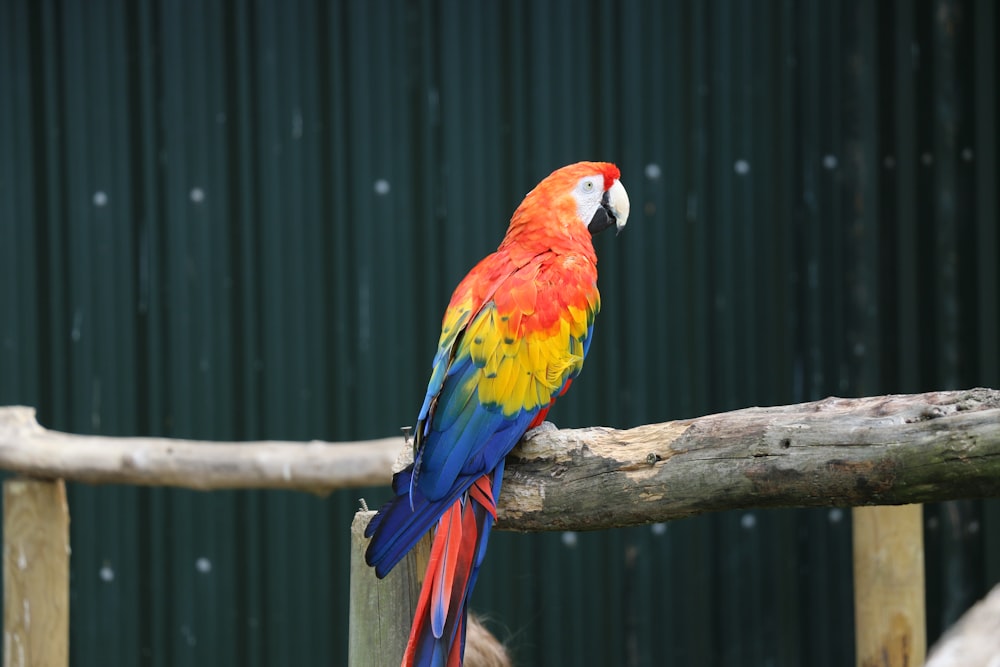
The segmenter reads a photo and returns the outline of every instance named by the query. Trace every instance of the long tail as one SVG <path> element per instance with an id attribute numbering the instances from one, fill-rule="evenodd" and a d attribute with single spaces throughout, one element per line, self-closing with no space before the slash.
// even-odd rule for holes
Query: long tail
<path id="1" fill-rule="evenodd" d="M 402 667 L 460 667 L 464 653 L 466 629 L 467 603 L 484 557 L 489 533 L 496 518 L 496 506 L 503 474 L 503 461 L 496 470 L 477 479 L 466 493 L 446 510 L 438 524 L 409 639 L 402 663 Z"/>

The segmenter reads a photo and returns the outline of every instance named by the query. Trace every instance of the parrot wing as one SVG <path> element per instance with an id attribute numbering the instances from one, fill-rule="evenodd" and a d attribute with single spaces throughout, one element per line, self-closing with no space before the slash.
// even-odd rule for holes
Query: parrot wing
<path id="1" fill-rule="evenodd" d="M 398 474 L 393 484 L 397 499 L 373 518 L 365 533 L 374 537 L 367 550 L 367 559 L 383 577 L 441 516 L 477 479 L 495 468 L 529 428 L 541 422 L 555 398 L 579 372 L 590 343 L 592 327 L 600 303 L 592 268 L 543 252 L 518 266 L 500 252 L 485 258 L 458 286 L 447 310 L 428 388 L 418 419 L 415 441 L 417 451 L 414 464 Z"/>

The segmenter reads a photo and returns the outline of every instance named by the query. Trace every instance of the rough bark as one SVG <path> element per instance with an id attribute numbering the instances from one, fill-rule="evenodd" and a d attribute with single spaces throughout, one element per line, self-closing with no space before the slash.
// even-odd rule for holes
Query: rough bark
<path id="1" fill-rule="evenodd" d="M 670 520 L 712 511 L 744 508 L 900 504 L 1000 495 L 1000 390 L 972 390 L 850 399 L 832 398 L 805 404 L 743 410 L 621 430 L 600 427 L 562 430 L 544 429 L 529 435 L 509 456 L 499 511 L 501 528 L 520 530 L 586 530 Z M 389 483 L 391 463 L 404 446 L 401 437 L 358 443 L 215 443 L 149 438 L 112 438 L 68 435 L 40 428 L 28 408 L 0 408 L 0 468 L 42 478 L 63 478 L 85 482 L 176 486 L 199 489 L 230 488 L 287 488 L 322 493 L 338 488 Z"/>
<path id="2" fill-rule="evenodd" d="M 625 431 L 597 428 L 552 431 L 530 438 L 509 456 L 497 527 L 527 531 L 596 529 L 670 520 L 717 510 L 775 507 L 889 505 L 1000 495 L 1000 390 L 975 390 L 849 399 L 833 398 L 803 404 L 741 410 L 687 420 L 641 426 Z"/>

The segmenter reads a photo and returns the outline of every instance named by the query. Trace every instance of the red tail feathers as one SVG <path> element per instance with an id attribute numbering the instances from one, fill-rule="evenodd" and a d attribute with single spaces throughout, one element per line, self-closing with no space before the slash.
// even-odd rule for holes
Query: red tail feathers
<path id="1" fill-rule="evenodd" d="M 445 511 L 439 520 L 407 647 L 402 662 L 403 667 L 460 667 L 464 651 L 468 597 L 474 584 L 482 558 L 486 538 L 496 516 L 496 509 L 490 476 L 485 474 L 474 483 L 466 494 Z"/>

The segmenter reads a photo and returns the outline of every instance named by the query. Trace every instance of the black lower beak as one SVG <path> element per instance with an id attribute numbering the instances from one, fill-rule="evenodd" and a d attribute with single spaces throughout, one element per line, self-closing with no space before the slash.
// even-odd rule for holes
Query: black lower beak
<path id="1" fill-rule="evenodd" d="M 609 198 L 609 193 L 605 191 L 600 207 L 596 210 L 594 215 L 588 226 L 591 235 L 595 235 L 610 227 L 615 226 L 617 221 L 615 217 L 610 211 Z"/>

